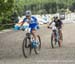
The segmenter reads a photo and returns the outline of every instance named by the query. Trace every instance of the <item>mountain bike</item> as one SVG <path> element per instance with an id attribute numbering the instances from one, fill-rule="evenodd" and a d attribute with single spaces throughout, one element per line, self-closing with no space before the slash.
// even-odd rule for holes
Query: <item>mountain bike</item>
<path id="1" fill-rule="evenodd" d="M 26 31 L 27 32 L 25 37 L 24 38 L 23 42 L 22 47 L 23 54 L 25 58 L 29 57 L 31 54 L 33 48 L 35 53 L 35 54 L 39 54 L 41 47 L 41 39 L 39 35 L 38 34 L 36 38 L 38 39 L 36 40 L 35 40 L 32 34 L 31 32 L 30 34 L 30 28 L 27 28 Z"/>
<path id="2" fill-rule="evenodd" d="M 51 39 L 51 46 L 53 49 L 58 42 L 58 45 L 60 45 L 60 40 L 59 42 L 60 38 L 60 30 L 57 28 L 56 30 L 52 30 Z"/>

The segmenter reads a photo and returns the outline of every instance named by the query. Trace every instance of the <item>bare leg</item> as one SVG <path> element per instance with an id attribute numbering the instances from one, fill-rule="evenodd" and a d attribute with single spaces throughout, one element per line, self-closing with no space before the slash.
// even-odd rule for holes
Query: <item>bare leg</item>
<path id="1" fill-rule="evenodd" d="M 34 39 L 36 40 L 36 30 L 32 30 L 32 34 Z"/>
<path id="2" fill-rule="evenodd" d="M 60 38 L 59 43 L 59 47 L 62 47 L 62 30 L 60 30 Z"/>

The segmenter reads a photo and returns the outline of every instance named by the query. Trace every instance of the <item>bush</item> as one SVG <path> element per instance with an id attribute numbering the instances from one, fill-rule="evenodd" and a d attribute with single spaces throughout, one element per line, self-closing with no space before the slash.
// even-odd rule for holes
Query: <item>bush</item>
<path id="1" fill-rule="evenodd" d="M 0 26 L 0 30 L 3 30 L 5 28 L 2 26 Z"/>
<path id="2" fill-rule="evenodd" d="M 13 28 L 14 25 L 1 25 L 0 28 L 0 30 L 6 29 Z"/>
<path id="3" fill-rule="evenodd" d="M 2 24 L 2 17 L 0 17 L 0 24 Z"/>

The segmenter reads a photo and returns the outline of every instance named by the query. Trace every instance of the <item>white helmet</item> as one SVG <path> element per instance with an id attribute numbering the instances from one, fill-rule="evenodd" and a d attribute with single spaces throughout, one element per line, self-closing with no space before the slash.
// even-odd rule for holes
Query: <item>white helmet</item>
<path id="1" fill-rule="evenodd" d="M 27 16 L 31 16 L 31 14 L 32 14 L 30 10 L 27 10 L 25 14 Z"/>

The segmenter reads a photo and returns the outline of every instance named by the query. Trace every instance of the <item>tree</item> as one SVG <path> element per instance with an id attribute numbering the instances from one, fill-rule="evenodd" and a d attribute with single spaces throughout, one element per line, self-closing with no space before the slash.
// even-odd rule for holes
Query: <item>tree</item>
<path id="1" fill-rule="evenodd" d="M 75 0 L 0 0 L 1 2 L 5 1 L 9 2 L 7 1 L 14 1 L 14 4 L 13 11 L 18 11 L 16 12 L 20 15 L 25 12 L 25 11 L 29 9 L 30 10 L 31 10 L 33 14 L 34 12 L 34 14 L 38 12 L 40 10 L 46 9 L 44 10 L 48 13 L 54 13 L 58 11 L 63 8 L 65 9 L 68 8 L 72 7 L 74 5 L 72 5 Z M 11 9 L 12 7 L 13 6 L 8 7 Z M 6 5 L 8 8 L 7 4 Z M 2 11 L 1 13 L 3 13 Z M 13 5 L 13 4 L 12 3 L 12 5 Z M 5 6 L 5 8 L 6 8 L 6 7 Z M 5 10 L 6 12 L 6 9 Z M 42 10 L 42 12 L 43 12 L 43 11 Z"/>
<path id="2" fill-rule="evenodd" d="M 13 5 L 14 1 L 15 0 L 0 0 L 0 15 L 4 14 L 2 13 L 6 13 L 11 10 L 12 10 Z"/>
<path id="3" fill-rule="evenodd" d="M 5 23 L 7 23 L 5 20 L 9 21 L 9 17 L 11 14 L 13 6 L 14 0 L 0 0 L 0 22 Z"/>

